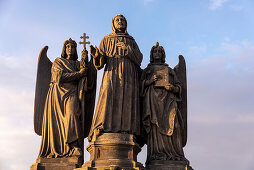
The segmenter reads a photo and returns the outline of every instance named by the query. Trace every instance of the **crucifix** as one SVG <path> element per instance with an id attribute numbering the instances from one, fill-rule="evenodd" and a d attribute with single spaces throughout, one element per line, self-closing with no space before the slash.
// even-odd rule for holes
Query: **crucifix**
<path id="1" fill-rule="evenodd" d="M 81 58 L 80 65 L 81 67 L 85 67 L 86 64 L 87 66 L 88 60 L 88 53 L 84 56 L 83 57 L 83 52 L 87 51 L 86 50 L 86 44 L 90 44 L 89 40 L 88 42 L 85 40 L 89 39 L 89 36 L 86 35 L 86 33 L 83 33 L 83 36 L 79 37 L 85 41 L 81 42 L 83 41 L 79 42 L 79 44 L 83 44 L 84 48 L 82 52 L 82 57 Z"/>
<path id="2" fill-rule="evenodd" d="M 83 42 L 79 42 L 79 44 L 83 44 L 84 45 L 84 49 L 86 49 L 86 44 L 90 44 L 90 41 L 86 42 L 86 39 L 89 39 L 89 36 L 86 36 L 86 33 L 83 33 L 83 36 L 79 37 L 85 41 Z"/>

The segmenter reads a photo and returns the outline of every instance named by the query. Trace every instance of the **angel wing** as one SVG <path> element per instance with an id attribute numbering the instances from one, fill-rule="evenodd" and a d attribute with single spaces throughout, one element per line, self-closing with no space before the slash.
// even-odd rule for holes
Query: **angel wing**
<path id="1" fill-rule="evenodd" d="M 182 90 L 182 101 L 177 103 L 182 116 L 184 124 L 184 129 L 182 133 L 182 142 L 183 148 L 186 145 L 187 141 L 187 86 L 186 69 L 186 65 L 184 57 L 181 55 L 179 55 L 179 62 L 174 68 L 175 74 L 176 72 L 177 77 L 181 84 Z"/>
<path id="2" fill-rule="evenodd" d="M 38 61 L 37 72 L 37 76 L 35 93 L 34 110 L 34 129 L 37 135 L 38 134 L 40 137 L 42 134 L 42 124 L 44 109 L 45 102 L 51 78 L 51 71 L 52 63 L 47 56 L 47 54 L 48 46 L 44 46 L 46 47 L 43 47 L 39 55 Z"/>

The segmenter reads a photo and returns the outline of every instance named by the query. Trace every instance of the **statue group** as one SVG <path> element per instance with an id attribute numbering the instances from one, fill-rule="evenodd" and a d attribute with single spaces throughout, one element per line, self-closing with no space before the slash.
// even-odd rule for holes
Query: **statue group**
<path id="1" fill-rule="evenodd" d="M 91 57 L 90 61 L 85 46 L 88 42 L 83 42 L 84 46 L 80 61 L 78 61 L 77 49 L 77 43 L 71 39 L 64 41 L 61 58 L 56 58 L 53 64 L 47 57 L 47 46 L 42 49 L 39 56 L 35 97 L 34 124 L 35 132 L 42 137 L 40 151 L 36 163 L 31 166 L 31 170 L 41 170 L 59 169 L 67 170 L 76 169 L 99 170 L 146 169 L 169 170 L 192 170 L 184 154 L 183 149 L 187 141 L 187 94 L 186 67 L 184 58 L 180 55 L 178 64 L 173 70 L 165 62 L 165 49 L 157 43 L 151 48 L 150 57 L 150 62 L 144 70 L 140 68 L 143 56 L 133 37 L 127 33 L 127 21 L 123 15 L 116 15 L 112 20 L 112 33 L 105 36 L 98 47 L 90 45 L 90 52 Z M 94 111 L 95 106 L 97 70 L 104 69 L 101 85 L 95 112 Z M 137 155 L 144 144 L 147 144 L 147 158 L 145 167 L 137 161 Z M 84 163 L 84 140 L 87 136 L 90 144 L 86 147 L 90 154 L 90 160 Z M 89 38 L 84 35 L 84 39 Z"/>

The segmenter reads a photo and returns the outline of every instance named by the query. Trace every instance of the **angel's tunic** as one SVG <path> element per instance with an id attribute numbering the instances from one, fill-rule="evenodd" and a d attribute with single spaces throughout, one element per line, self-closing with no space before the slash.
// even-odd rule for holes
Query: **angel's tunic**
<path id="1" fill-rule="evenodd" d="M 42 137 L 41 146 L 40 150 L 39 157 L 59 157 L 64 156 L 68 154 L 70 150 L 69 144 L 77 140 L 80 136 L 80 122 L 79 118 L 80 114 L 80 109 L 78 95 L 78 81 L 68 81 L 68 79 L 62 82 L 63 74 L 68 73 L 74 73 L 78 71 L 79 67 L 79 62 L 62 58 L 57 58 L 53 63 L 51 70 L 51 80 L 50 85 L 46 99 L 45 104 L 43 121 L 42 128 Z"/>
<path id="2" fill-rule="evenodd" d="M 123 132 L 131 134 L 140 135 L 140 127 L 139 84 L 140 65 L 142 60 L 143 56 L 138 47 L 135 41 L 132 37 L 127 34 L 117 35 L 119 34 L 109 34 L 103 38 L 100 44 L 99 49 L 101 55 L 100 59 L 95 59 L 94 62 L 96 69 L 101 69 L 105 65 L 98 101 L 89 136 L 89 140 L 91 140 L 95 130 L 98 129 L 102 130 L 104 132 L 119 133 Z M 117 47 L 117 43 L 122 42 L 127 46 L 128 50 L 128 55 L 123 55 L 124 51 Z"/>
<path id="3" fill-rule="evenodd" d="M 153 84 L 149 86 L 145 86 L 145 81 L 150 79 L 158 70 L 168 70 L 169 78 L 169 83 L 179 88 L 181 93 L 181 87 L 179 82 L 174 71 L 166 64 L 149 64 L 147 68 L 143 71 L 141 79 L 141 93 L 143 97 L 143 108 L 142 123 L 145 131 L 147 135 L 147 151 L 148 149 L 147 158 L 147 163 L 152 160 L 179 160 L 184 159 L 184 153 L 182 147 L 182 140 L 181 135 L 182 127 L 183 123 L 181 115 L 177 107 L 177 102 L 181 101 L 180 94 L 177 95 L 169 91 L 164 88 L 158 88 Z"/>

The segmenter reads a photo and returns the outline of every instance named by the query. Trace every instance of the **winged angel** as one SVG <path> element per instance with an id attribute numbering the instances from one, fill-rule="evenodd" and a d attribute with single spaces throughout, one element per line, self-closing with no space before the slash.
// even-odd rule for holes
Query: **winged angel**
<path id="1" fill-rule="evenodd" d="M 48 47 L 46 46 L 41 50 L 38 61 L 37 79 L 36 84 L 34 119 L 34 128 L 36 133 L 42 137 L 39 157 L 52 158 L 74 156 L 81 156 L 83 151 L 83 140 L 89 133 L 95 101 L 96 79 L 97 74 L 91 62 L 88 62 L 88 55 L 86 50 L 82 50 L 82 57 L 81 62 L 77 61 L 78 57 L 76 49 L 77 45 L 75 41 L 71 39 L 64 41 L 61 57 L 56 59 L 53 63 L 48 59 L 47 54 Z"/>
<path id="2" fill-rule="evenodd" d="M 187 100 L 186 67 L 184 57 L 180 55 L 179 58 L 179 64 L 173 69 L 168 66 L 165 62 L 165 52 L 163 47 L 157 42 L 156 46 L 153 46 L 150 53 L 150 63 L 143 71 L 141 79 L 142 85 L 141 91 L 143 99 L 143 114 L 142 121 L 147 140 L 147 164 L 154 160 L 173 160 L 186 161 L 188 162 L 184 155 L 183 148 L 186 144 L 187 140 Z"/>

